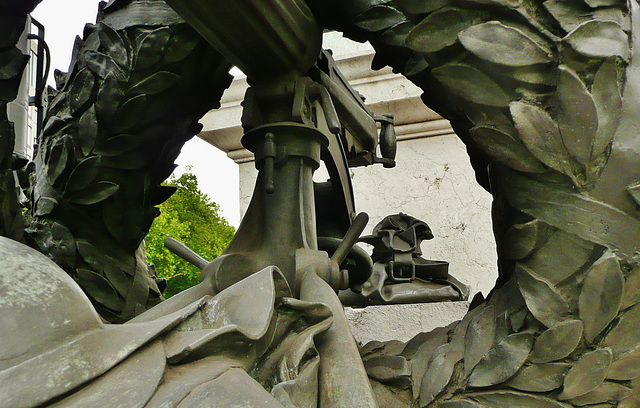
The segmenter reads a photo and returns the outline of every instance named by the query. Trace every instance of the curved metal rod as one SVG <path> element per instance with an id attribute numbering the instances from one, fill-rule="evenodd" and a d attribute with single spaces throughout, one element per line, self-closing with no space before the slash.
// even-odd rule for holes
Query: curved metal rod
<path id="1" fill-rule="evenodd" d="M 348 258 L 355 260 L 355 267 L 351 268 L 347 267 L 341 269 L 347 269 L 349 273 L 349 285 L 351 286 L 361 284 L 365 282 L 369 278 L 373 271 L 373 262 L 369 254 L 362 248 L 354 244 L 351 248 L 348 254 Z M 318 249 L 327 252 L 332 255 L 342 242 L 342 239 L 331 237 L 318 237 Z"/>
<path id="2" fill-rule="evenodd" d="M 339 265 L 343 262 L 351 249 L 355 244 L 369 221 L 369 216 L 365 212 L 361 212 L 356 216 L 344 237 L 341 243 L 330 259 Z"/>

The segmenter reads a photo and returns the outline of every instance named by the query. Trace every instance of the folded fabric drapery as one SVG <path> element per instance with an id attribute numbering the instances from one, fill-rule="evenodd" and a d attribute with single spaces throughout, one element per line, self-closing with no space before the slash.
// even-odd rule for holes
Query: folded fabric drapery
<path id="1" fill-rule="evenodd" d="M 25 345 L 4 348 L 0 368 L 0 399 L 5 407 L 28 407 L 46 404 L 57 407 L 114 406 L 141 407 L 196 407 L 206 403 L 206 407 L 224 407 L 240 405 L 250 407 L 298 407 L 317 406 L 319 355 L 313 341 L 332 325 L 332 312 L 323 304 L 293 299 L 284 278 L 276 267 L 265 268 L 214 296 L 205 296 L 172 313 L 148 320 L 143 315 L 132 322 L 118 325 L 102 323 L 89 301 L 74 281 L 54 263 L 36 251 L 14 241 L 0 237 L 0 327 L 17 329 L 0 332 L 1 344 Z M 30 313 L 31 321 L 19 318 L 24 313 Z"/>

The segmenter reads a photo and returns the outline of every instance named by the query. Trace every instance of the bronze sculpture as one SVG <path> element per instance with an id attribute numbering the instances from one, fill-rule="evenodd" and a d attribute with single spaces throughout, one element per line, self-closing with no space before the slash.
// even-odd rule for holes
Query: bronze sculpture
<path id="1" fill-rule="evenodd" d="M 494 225 L 500 258 L 500 278 L 488 300 L 476 299 L 470 312 L 460 323 L 419 336 L 403 347 L 379 344 L 360 350 L 380 406 L 501 407 L 638 406 L 638 279 L 638 149 L 634 139 L 637 114 L 637 50 L 633 48 L 639 10 L 637 1 L 603 0 L 526 2 L 517 0 L 367 1 L 306 1 L 319 27 L 339 29 L 354 39 L 368 39 L 377 50 L 376 66 L 390 65 L 425 89 L 424 102 L 449 120 L 467 145 L 479 182 L 494 194 Z M 69 74 L 60 76 L 60 93 L 53 98 L 37 161 L 31 208 L 24 239 L 11 176 L 11 130 L 5 118 L 1 130 L 2 202 L 0 224 L 4 235 L 38 248 L 79 281 L 105 319 L 122 322 L 157 302 L 159 294 L 136 249 L 154 215 L 153 206 L 169 194 L 158 185 L 169 172 L 183 139 L 195 133 L 196 118 L 213 105 L 228 81 L 226 59 L 204 43 L 164 2 L 112 1 L 101 13 L 101 24 L 85 29 L 85 41 L 77 44 L 76 59 Z M 20 74 L 21 56 L 4 50 L 2 100 L 9 99 L 12 78 Z M 8 1 L 0 10 L 8 22 L 29 11 Z M 332 406 L 356 406 L 343 393 Z M 168 304 L 149 311 L 147 316 L 167 314 Z M 211 92 L 188 92 L 194 85 L 211 87 Z M 371 394 L 365 389 L 358 396 L 371 403 Z M 248 274 L 265 265 L 252 264 Z M 240 280 L 232 279 L 218 289 Z"/>

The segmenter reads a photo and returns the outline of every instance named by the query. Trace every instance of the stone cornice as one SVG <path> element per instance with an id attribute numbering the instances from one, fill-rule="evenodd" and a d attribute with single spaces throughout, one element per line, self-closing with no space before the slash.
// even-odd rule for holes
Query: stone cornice
<path id="1" fill-rule="evenodd" d="M 388 113 L 393 114 L 395 118 L 397 136 L 399 141 L 436 136 L 453 133 L 449 123 L 434 112 L 424 106 L 420 98 L 422 91 L 403 76 L 392 73 L 390 67 L 373 72 L 370 67 L 373 56 L 373 50 L 365 44 L 346 43 L 346 48 L 334 54 L 338 66 L 345 77 L 356 90 L 365 96 L 367 106 L 377 115 Z M 222 97 L 220 109 L 209 111 L 201 120 L 204 128 L 199 137 L 227 153 L 230 158 L 239 163 L 253 160 L 252 155 L 244 149 L 240 142 L 243 133 L 240 121 L 242 110 L 241 104 L 247 87 L 246 76 L 240 75 L 235 78 L 232 84 Z M 333 32 L 327 41 L 329 48 L 336 47 L 337 40 Z M 340 39 L 341 43 L 348 40 Z"/>

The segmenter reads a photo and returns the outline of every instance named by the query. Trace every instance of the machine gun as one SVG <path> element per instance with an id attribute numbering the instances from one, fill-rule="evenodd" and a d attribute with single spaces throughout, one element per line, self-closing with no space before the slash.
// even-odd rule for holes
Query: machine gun
<path id="1" fill-rule="evenodd" d="M 299 285 L 294 254 L 298 249 L 318 250 L 318 237 L 343 238 L 356 217 L 349 167 L 380 163 L 387 167 L 395 166 L 396 143 L 392 116 L 376 117 L 365 105 L 363 99 L 348 83 L 337 68 L 330 53 L 321 49 L 321 30 L 304 1 L 243 0 L 230 4 L 213 1 L 168 1 L 199 33 L 247 75 L 250 86 L 244 98 L 242 122 L 244 130 L 243 145 L 254 153 L 259 175 L 252 201 L 234 239 L 223 255 L 213 262 L 208 271 L 216 276 L 216 290 L 221 290 L 249 274 L 269 265 L 277 265 L 285 276 L 295 293 Z M 370 267 L 346 275 L 341 269 L 324 277 L 335 290 L 359 283 L 369 277 Z M 329 175 L 328 182 L 314 183 L 311 176 L 323 161 Z M 380 122 L 380 134 L 375 123 Z"/>
<path id="2" fill-rule="evenodd" d="M 365 270 L 350 274 L 339 266 L 352 248 L 368 222 L 367 214 L 356 215 L 348 166 L 380 163 L 390 168 L 394 165 L 395 141 L 392 117 L 377 118 L 382 122 L 381 143 L 377 132 L 376 118 L 365 106 L 361 98 L 347 83 L 337 69 L 330 54 L 321 50 L 322 29 L 303 0 L 238 0 L 231 2 L 204 0 L 168 0 L 169 4 L 210 43 L 246 74 L 250 87 L 245 96 L 242 122 L 244 130 L 242 144 L 254 153 L 256 166 L 259 172 L 251 202 L 234 238 L 223 254 L 208 264 L 192 256 L 202 269 L 203 280 L 215 293 L 266 267 L 275 265 L 285 277 L 294 296 L 302 300 L 325 303 L 333 312 L 333 325 L 318 346 L 321 355 L 320 386 L 326 389 L 346 388 L 334 395 L 353 395 L 354 401 L 339 400 L 327 392 L 321 405 L 335 407 L 348 406 L 375 407 L 376 403 L 336 291 L 366 280 L 373 264 L 366 265 Z M 319 235 L 340 240 L 332 256 L 319 248 Z M 323 160 L 330 176 L 327 183 L 314 183 L 313 174 Z M 329 367 L 344 366 L 339 377 L 331 370 L 322 370 L 325 365 Z M 379 143 L 383 157 L 377 157 Z"/>

